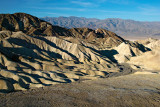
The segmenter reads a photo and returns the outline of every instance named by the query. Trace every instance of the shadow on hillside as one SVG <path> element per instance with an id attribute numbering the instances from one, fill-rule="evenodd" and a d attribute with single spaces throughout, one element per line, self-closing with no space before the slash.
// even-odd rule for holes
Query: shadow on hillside
<path id="1" fill-rule="evenodd" d="M 76 62 L 79 62 L 79 60 L 76 56 L 69 52 L 59 47 L 54 43 L 50 41 L 43 37 L 35 37 L 33 38 L 39 39 L 45 42 L 52 47 L 53 47 L 60 50 L 61 51 L 66 53 L 72 57 Z"/>
<path id="2" fill-rule="evenodd" d="M 115 60 L 114 55 L 118 54 L 119 53 L 115 50 L 113 49 L 111 50 L 100 50 L 99 53 L 104 56 L 105 56 L 111 60 L 112 62 L 117 63 L 118 63 L 116 59 Z"/>
<path id="3" fill-rule="evenodd" d="M 8 39 L 8 42 L 12 44 L 12 43 L 17 45 L 19 46 L 23 46 L 20 48 L 6 48 L 7 50 L 11 50 L 10 51 L 23 56 L 23 55 L 27 57 L 31 57 L 36 58 L 42 60 L 47 60 L 43 58 L 33 51 L 35 49 L 41 54 L 47 57 L 52 58 L 62 58 L 62 56 L 60 54 L 53 52 L 45 50 L 40 48 L 34 44 L 28 42 L 24 40 L 17 38 L 10 38 L 12 39 Z M 48 55 L 43 54 L 43 52 L 47 53 Z"/>
<path id="4" fill-rule="evenodd" d="M 96 54 L 102 58 L 107 58 L 111 60 L 112 62 L 117 63 L 118 63 L 116 59 L 115 60 L 114 55 L 118 54 L 119 53 L 115 50 L 114 49 L 110 50 L 97 50 L 91 47 L 83 45 L 84 44 L 80 44 L 92 50 L 97 53 L 99 54 Z M 108 61 L 107 60 L 107 62 L 108 62 Z"/>

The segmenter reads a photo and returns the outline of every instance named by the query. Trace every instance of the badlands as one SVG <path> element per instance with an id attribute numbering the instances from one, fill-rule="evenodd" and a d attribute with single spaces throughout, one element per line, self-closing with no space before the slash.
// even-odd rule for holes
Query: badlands
<path id="1" fill-rule="evenodd" d="M 38 18 L 24 13 L 17 13 L 13 14 L 1 14 L 0 17 L 0 106 L 93 106 L 141 106 L 148 107 L 160 105 L 160 65 L 159 67 L 160 59 L 160 40 L 151 38 L 143 40 L 132 41 L 126 40 L 112 32 L 104 29 L 97 29 L 95 30 L 87 28 L 74 28 L 68 29 L 53 25 Z"/>

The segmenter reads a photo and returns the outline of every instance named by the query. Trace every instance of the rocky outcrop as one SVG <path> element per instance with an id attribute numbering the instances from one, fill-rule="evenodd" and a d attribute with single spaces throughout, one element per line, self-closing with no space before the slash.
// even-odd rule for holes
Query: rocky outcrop
<path id="1" fill-rule="evenodd" d="M 120 63 L 123 63 L 129 61 L 131 57 L 135 57 L 140 55 L 145 52 L 150 50 L 150 49 L 143 46 L 143 45 L 136 42 L 132 42 L 128 41 L 129 42 L 124 42 L 122 43 L 118 46 L 114 48 L 117 52 L 116 56 L 115 54 L 114 56 L 116 60 Z"/>
<path id="2" fill-rule="evenodd" d="M 149 39 L 142 40 L 138 40 L 137 42 L 142 44 L 147 47 L 151 49 L 159 48 L 160 46 L 160 40 L 152 38 L 147 38 Z"/>
<path id="3" fill-rule="evenodd" d="M 125 40 L 114 33 L 110 31 L 103 29 L 98 29 L 94 30 L 87 28 L 71 28 L 73 29 L 69 29 L 69 30 L 73 36 L 73 37 L 78 39 L 85 42 L 92 44 L 96 46 L 98 46 L 98 48 L 108 48 L 106 47 L 110 48 L 116 46 L 117 46 L 121 43 L 125 41 Z M 76 41 L 74 40 L 70 41 L 72 42 Z"/>
<path id="4" fill-rule="evenodd" d="M 51 25 L 51 24 L 40 19 L 36 17 L 32 16 L 28 14 L 22 13 L 16 13 L 14 14 L 0 14 L 0 30 L 7 30 L 15 32 L 17 31 L 21 31 L 29 35 L 33 35 L 33 36 L 37 35 L 50 36 L 54 36 L 52 35 L 56 36 L 60 35 L 64 36 L 69 35 L 69 31 L 68 33 L 67 29 L 60 27 Z"/>
<path id="5" fill-rule="evenodd" d="M 140 55 L 136 57 L 132 57 L 128 63 L 133 64 L 135 64 L 141 66 L 141 68 L 145 69 L 146 70 L 153 70 L 157 71 L 155 70 L 159 71 L 160 69 L 159 65 L 160 59 L 160 51 L 159 53 L 160 49 L 160 40 L 151 38 L 147 38 L 149 39 L 142 40 L 138 40 L 139 43 L 141 43 L 146 47 L 150 49 L 150 51 L 143 53 Z"/>

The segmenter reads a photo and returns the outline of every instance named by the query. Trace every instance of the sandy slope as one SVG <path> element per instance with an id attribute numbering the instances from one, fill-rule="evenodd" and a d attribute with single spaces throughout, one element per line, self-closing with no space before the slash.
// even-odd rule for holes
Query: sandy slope
<path id="1" fill-rule="evenodd" d="M 146 47 L 150 49 L 150 51 L 143 53 L 140 55 L 136 57 L 132 57 L 128 63 L 135 64 L 142 67 L 143 68 L 149 70 L 160 70 L 160 65 L 159 67 L 160 63 L 160 40 L 151 38 L 143 40 L 141 40 L 137 41 L 140 43 L 141 43 Z"/>

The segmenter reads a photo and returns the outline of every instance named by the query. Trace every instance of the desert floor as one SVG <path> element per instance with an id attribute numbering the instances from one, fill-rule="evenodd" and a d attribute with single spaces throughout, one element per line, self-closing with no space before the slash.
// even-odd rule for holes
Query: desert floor
<path id="1" fill-rule="evenodd" d="M 160 37 L 158 36 L 139 36 L 141 37 L 135 36 L 120 36 L 127 40 L 134 41 L 139 40 L 143 40 L 149 38 L 151 38 L 160 39 Z"/>
<path id="2" fill-rule="evenodd" d="M 7 94 L 1 94 L 0 97 L 0 106 L 6 107 L 7 106 L 9 107 L 14 106 L 18 107 L 47 106 L 45 107 L 50 106 L 59 107 L 57 106 L 66 107 L 73 107 L 71 106 L 86 107 L 122 107 L 120 106 L 127 107 L 159 107 L 160 103 L 160 76 L 159 72 L 154 72 L 149 71 L 145 72 L 136 72 L 136 73 L 123 76 L 113 77 L 103 79 L 91 80 L 81 81 L 72 83 L 64 84 L 59 84 L 51 86 L 33 89 L 32 89 L 25 91 L 20 91 Z"/>

